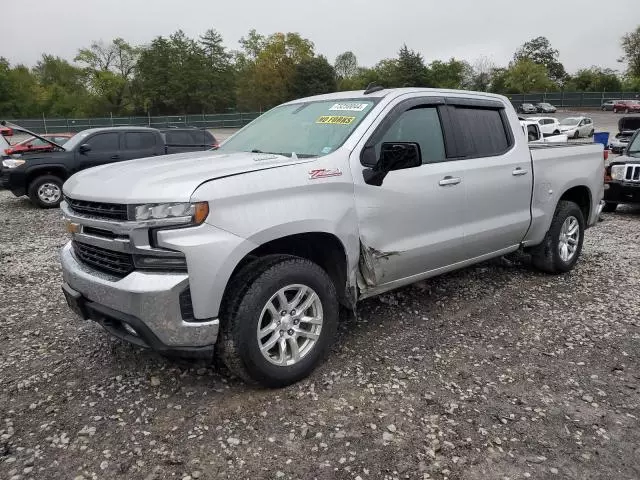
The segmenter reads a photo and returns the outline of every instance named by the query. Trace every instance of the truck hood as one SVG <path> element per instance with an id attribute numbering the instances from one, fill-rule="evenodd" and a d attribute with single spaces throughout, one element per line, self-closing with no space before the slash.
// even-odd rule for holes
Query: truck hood
<path id="1" fill-rule="evenodd" d="M 301 163 L 312 162 L 315 158 L 291 158 L 279 155 L 243 152 L 227 153 L 215 151 L 194 152 L 139 159 L 105 165 L 88 169 L 74 175 L 65 182 L 63 189 L 65 196 L 79 200 L 127 204 L 166 202 L 187 202 L 199 185 L 213 179 Z"/>

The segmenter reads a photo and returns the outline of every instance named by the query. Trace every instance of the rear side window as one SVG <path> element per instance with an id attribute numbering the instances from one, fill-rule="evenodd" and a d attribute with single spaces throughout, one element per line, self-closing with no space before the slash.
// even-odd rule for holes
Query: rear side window
<path id="1" fill-rule="evenodd" d="M 190 134 L 192 132 L 181 130 L 176 131 L 169 131 L 165 132 L 166 143 L 170 145 L 192 145 L 193 139 Z"/>
<path id="2" fill-rule="evenodd" d="M 125 134 L 125 147 L 130 150 L 138 150 L 153 149 L 156 144 L 156 137 L 153 133 L 147 132 L 132 132 Z"/>
<path id="3" fill-rule="evenodd" d="M 207 145 L 212 146 L 215 142 L 215 141 L 211 133 L 205 130 L 194 130 L 190 132 L 192 140 L 192 144 L 197 145 Z"/>
<path id="4" fill-rule="evenodd" d="M 110 151 L 115 151 L 119 150 L 119 144 L 118 133 L 106 133 L 102 134 L 98 134 L 90 138 L 87 143 L 91 146 L 91 152 Z"/>
<path id="5" fill-rule="evenodd" d="M 484 157 L 501 155 L 507 151 L 513 143 L 506 126 L 500 109 L 467 107 L 457 107 L 453 111 L 459 130 L 458 141 L 459 155 L 465 157 Z"/>
<path id="6" fill-rule="evenodd" d="M 445 160 L 445 150 L 442 129 L 437 109 L 436 107 L 421 107 L 408 110 L 400 115 L 383 136 L 381 140 L 376 146 L 376 152 L 379 157 L 382 142 L 414 142 L 419 144 L 422 156 L 422 163 L 430 163 L 441 162 Z"/>

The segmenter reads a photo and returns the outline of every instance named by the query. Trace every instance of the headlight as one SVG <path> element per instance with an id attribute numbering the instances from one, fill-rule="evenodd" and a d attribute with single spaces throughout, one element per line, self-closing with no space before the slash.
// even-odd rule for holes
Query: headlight
<path id="1" fill-rule="evenodd" d="M 139 221 L 168 219 L 173 218 L 185 218 L 185 223 L 200 224 L 205 220 L 209 212 L 209 207 L 207 202 L 200 202 L 196 203 L 174 203 L 146 204 L 135 206 L 135 220 Z"/>
<path id="2" fill-rule="evenodd" d="M 611 175 L 612 179 L 617 180 L 623 180 L 624 178 L 625 171 L 626 167 L 626 165 L 615 165 L 611 167 Z"/>
<path id="3" fill-rule="evenodd" d="M 6 159 L 2 161 L 2 165 L 7 168 L 15 168 L 25 163 L 25 160 L 15 159 Z"/>

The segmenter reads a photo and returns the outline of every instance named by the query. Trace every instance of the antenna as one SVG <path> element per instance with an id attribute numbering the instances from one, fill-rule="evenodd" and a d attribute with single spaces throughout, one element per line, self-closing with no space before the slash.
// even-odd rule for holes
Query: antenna
<path id="1" fill-rule="evenodd" d="M 382 86 L 377 85 L 373 82 L 369 84 L 364 92 L 364 95 L 366 95 L 380 91 L 386 89 Z"/>

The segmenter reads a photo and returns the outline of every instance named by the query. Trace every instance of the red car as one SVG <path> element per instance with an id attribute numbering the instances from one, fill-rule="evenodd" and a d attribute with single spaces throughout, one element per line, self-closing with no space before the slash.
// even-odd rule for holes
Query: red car
<path id="1" fill-rule="evenodd" d="M 13 131 L 11 128 L 1 125 L 0 126 L 0 135 L 5 136 L 11 136 L 13 135 Z"/>
<path id="2" fill-rule="evenodd" d="M 622 112 L 627 113 L 640 113 L 640 101 L 636 100 L 619 100 L 614 104 L 613 109 L 614 113 Z"/>
<path id="3" fill-rule="evenodd" d="M 46 152 L 54 150 L 54 146 L 36 137 L 31 137 L 14 145 L 10 148 L 6 150 L 6 154 L 11 155 L 36 152 Z M 62 145 L 70 139 L 74 135 L 70 134 L 46 134 L 41 136 L 48 139 L 49 139 L 58 144 Z"/>

